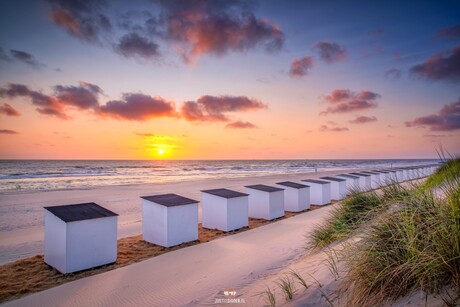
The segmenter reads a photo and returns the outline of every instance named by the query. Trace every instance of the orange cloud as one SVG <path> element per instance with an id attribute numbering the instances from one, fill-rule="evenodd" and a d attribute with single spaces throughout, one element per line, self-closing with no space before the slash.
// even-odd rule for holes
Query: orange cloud
<path id="1" fill-rule="evenodd" d="M 0 114 L 4 114 L 8 116 L 20 116 L 20 113 L 10 105 L 6 103 L 4 103 L 3 106 L 0 106 Z"/>

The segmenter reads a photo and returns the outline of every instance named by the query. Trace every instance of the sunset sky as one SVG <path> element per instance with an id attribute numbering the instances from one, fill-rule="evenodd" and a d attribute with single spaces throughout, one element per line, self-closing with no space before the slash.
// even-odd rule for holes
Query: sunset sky
<path id="1" fill-rule="evenodd" d="M 299 159 L 424 158 L 437 157 L 436 149 L 442 147 L 451 154 L 460 154 L 460 2 L 456 0 L 434 1 L 235 1 L 223 0 L 145 1 L 43 0 L 31 1 L 0 1 L 0 159 Z"/>

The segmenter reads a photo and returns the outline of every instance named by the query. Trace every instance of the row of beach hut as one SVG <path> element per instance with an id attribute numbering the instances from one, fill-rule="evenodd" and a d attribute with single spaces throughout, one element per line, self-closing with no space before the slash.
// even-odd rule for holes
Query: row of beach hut
<path id="1" fill-rule="evenodd" d="M 353 190 L 367 191 L 395 182 L 401 182 L 420 178 L 430 175 L 438 165 L 426 165 L 424 166 L 371 170 L 347 173 L 313 179 L 306 179 L 299 182 L 284 181 L 271 186 L 261 184 L 246 186 L 244 193 L 223 188 L 202 191 L 202 227 L 212 229 L 217 229 L 228 232 L 248 226 L 249 218 L 271 220 L 284 216 L 284 211 L 299 212 L 309 209 L 311 204 L 322 206 L 331 203 L 331 200 L 340 200 Z M 64 274 L 87 269 L 115 262 L 117 255 L 117 214 L 94 203 L 45 207 L 45 262 Z M 142 214 L 142 234 L 145 241 L 165 247 L 170 247 L 198 239 L 198 201 L 175 194 L 141 196 Z"/>

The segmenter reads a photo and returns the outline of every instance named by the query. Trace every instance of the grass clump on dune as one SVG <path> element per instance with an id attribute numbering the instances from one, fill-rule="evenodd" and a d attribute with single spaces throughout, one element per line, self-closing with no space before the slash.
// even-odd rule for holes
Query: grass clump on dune
<path id="1" fill-rule="evenodd" d="M 455 172 L 452 168 L 457 167 L 459 159 L 454 163 L 447 163 L 434 174 L 435 179 L 429 178 L 427 182 L 436 182 L 436 186 L 443 188 L 435 190 L 425 184 L 420 187 L 406 190 L 397 198 L 392 197 L 385 199 L 387 210 L 379 215 L 370 226 L 363 229 L 362 239 L 352 248 L 346 261 L 349 269 L 344 281 L 344 288 L 348 289 L 349 305 L 358 306 L 381 304 L 386 301 L 392 301 L 415 290 L 420 290 L 428 294 L 434 294 L 439 293 L 447 298 L 445 304 L 453 304 L 459 299 L 460 291 L 460 172 Z M 444 295 L 449 288 L 449 295 Z"/>
<path id="2" fill-rule="evenodd" d="M 324 224 L 318 225 L 310 236 L 310 247 L 324 247 L 338 240 L 355 234 L 359 234 L 359 239 L 350 244 L 344 254 L 344 259 L 347 269 L 342 279 L 341 288 L 349 306 L 362 306 L 383 305 L 390 303 L 403 296 L 419 291 L 429 294 L 439 294 L 447 306 L 456 306 L 460 301 L 460 157 L 447 161 L 423 183 L 391 183 L 381 189 L 381 193 L 370 192 L 364 193 L 355 192 L 333 211 Z"/>
<path id="3" fill-rule="evenodd" d="M 333 242 L 348 236 L 365 221 L 370 220 L 370 212 L 371 212 L 381 205 L 381 198 L 374 192 L 367 192 L 353 191 L 342 203 L 332 210 L 330 216 L 324 224 L 317 225 L 309 237 L 309 247 L 314 248 L 324 247 Z"/>

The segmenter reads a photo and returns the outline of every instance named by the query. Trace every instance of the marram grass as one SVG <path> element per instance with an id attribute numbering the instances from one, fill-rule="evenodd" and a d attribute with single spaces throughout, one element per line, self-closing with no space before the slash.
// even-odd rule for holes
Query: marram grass
<path id="1" fill-rule="evenodd" d="M 330 218 L 316 229 L 310 237 L 312 247 L 323 247 L 337 240 L 359 232 L 360 239 L 350 246 L 344 259 L 348 269 L 342 280 L 342 290 L 346 292 L 348 306 L 369 306 L 390 303 L 398 298 L 420 290 L 428 294 L 440 294 L 446 305 L 457 305 L 460 301 L 460 173 L 459 169 L 460 159 L 449 161 L 422 184 L 403 185 L 392 184 L 382 189 L 382 193 L 362 196 L 353 195 L 339 208 L 332 213 Z M 358 214 L 353 219 L 349 216 L 354 214 Z"/>

